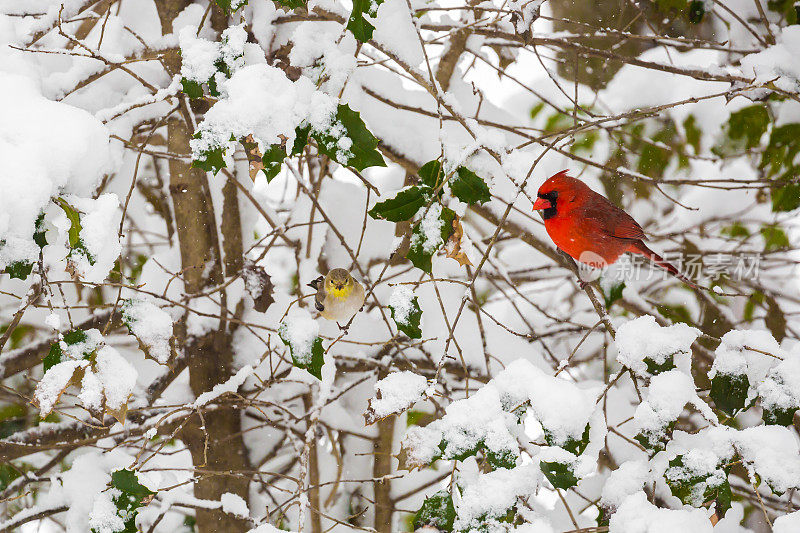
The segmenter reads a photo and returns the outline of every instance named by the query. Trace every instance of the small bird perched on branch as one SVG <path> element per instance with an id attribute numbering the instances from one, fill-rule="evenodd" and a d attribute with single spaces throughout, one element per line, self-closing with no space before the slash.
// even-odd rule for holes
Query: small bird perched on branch
<path id="1" fill-rule="evenodd" d="M 614 263 L 625 252 L 643 255 L 661 268 L 693 288 L 698 286 L 685 277 L 676 267 L 667 262 L 644 243 L 645 234 L 640 225 L 629 215 L 579 180 L 569 176 L 566 169 L 547 179 L 539 189 L 533 209 L 542 211 L 546 231 L 558 248 L 576 260 L 596 268 L 601 268 Z"/>
<path id="2" fill-rule="evenodd" d="M 336 268 L 329 271 L 325 277 L 321 276 L 307 285 L 317 290 L 315 298 L 315 307 L 325 319 L 347 323 L 361 308 L 365 300 L 365 289 L 359 282 L 355 280 L 348 270 L 341 268 Z"/>

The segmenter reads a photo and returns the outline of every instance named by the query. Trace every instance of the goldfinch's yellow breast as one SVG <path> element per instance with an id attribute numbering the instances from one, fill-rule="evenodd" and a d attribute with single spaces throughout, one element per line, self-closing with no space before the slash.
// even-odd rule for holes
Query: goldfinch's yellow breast
<path id="1" fill-rule="evenodd" d="M 346 285 L 340 289 L 334 286 L 330 287 L 327 291 L 332 297 L 339 298 L 345 298 L 349 297 L 353 290 L 355 284 L 351 284 Z"/>

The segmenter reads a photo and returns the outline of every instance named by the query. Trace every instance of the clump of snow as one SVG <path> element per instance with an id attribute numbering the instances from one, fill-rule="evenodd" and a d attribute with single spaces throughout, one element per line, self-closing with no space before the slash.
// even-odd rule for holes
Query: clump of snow
<path id="1" fill-rule="evenodd" d="M 681 456 L 681 465 L 671 466 L 664 471 L 664 476 L 672 485 L 687 485 L 692 484 L 692 489 L 689 495 L 689 503 L 695 507 L 701 507 L 705 500 L 704 496 L 707 490 L 717 488 L 727 482 L 727 476 L 724 470 L 720 468 L 720 458 L 709 449 L 690 449 Z M 693 481 L 701 478 L 702 481 Z"/>
<path id="2" fill-rule="evenodd" d="M 51 101 L 43 97 L 39 88 L 28 78 L 4 71 L 0 77 L 0 147 L 0 159 L 3 163 L 0 172 L 0 249 L 0 270 L 15 261 L 36 262 L 40 251 L 33 239 L 37 218 L 47 207 L 52 197 L 65 193 L 71 193 L 88 196 L 105 173 L 112 170 L 108 131 L 101 122 L 85 111 L 66 104 Z"/>
<path id="3" fill-rule="evenodd" d="M 368 421 L 384 418 L 393 414 L 400 413 L 407 409 L 422 398 L 428 387 L 427 379 L 410 371 L 402 371 L 392 373 L 375 383 L 376 397 L 370 400 L 370 410 L 368 410 Z"/>
<path id="4" fill-rule="evenodd" d="M 279 330 L 279 334 L 282 339 L 287 342 L 295 359 L 302 364 L 309 364 L 311 361 L 313 344 L 319 333 L 319 325 L 307 310 L 299 308 L 295 308 L 282 320 Z"/>
<path id="5" fill-rule="evenodd" d="M 116 489 L 112 489 L 107 492 L 99 494 L 95 500 L 89 515 L 89 527 L 98 533 L 113 533 L 125 530 L 125 522 L 118 512 L 117 508 L 112 499 L 115 496 L 120 492 Z"/>
<path id="6" fill-rule="evenodd" d="M 671 355 L 677 367 L 687 370 L 692 344 L 700 333 L 697 329 L 682 323 L 664 327 L 658 325 L 654 317 L 650 315 L 645 315 L 626 322 L 619 327 L 615 341 L 618 350 L 617 361 L 631 369 L 637 374 L 643 376 L 649 376 L 645 359 L 649 359 L 657 365 L 663 364 Z"/>
<path id="7" fill-rule="evenodd" d="M 60 330 L 61 324 L 61 318 L 56 312 L 52 312 L 45 318 L 45 322 L 48 326 L 57 331 Z"/>
<path id="8" fill-rule="evenodd" d="M 773 533 L 794 533 L 800 530 L 800 511 L 796 511 L 776 518 L 773 524 Z"/>
<path id="9" fill-rule="evenodd" d="M 413 310 L 413 300 L 415 297 L 414 293 L 410 286 L 406 285 L 397 285 L 394 289 L 389 300 L 389 305 L 394 311 L 394 318 L 395 322 L 402 325 L 406 325 Z"/>
<path id="10" fill-rule="evenodd" d="M 97 353 L 95 369 L 99 380 L 103 387 L 103 391 L 106 399 L 106 406 L 116 411 L 125 405 L 135 386 L 137 378 L 137 373 L 134 367 L 111 346 L 103 346 Z"/>
<path id="11" fill-rule="evenodd" d="M 149 354 L 159 362 L 163 364 L 167 362 L 171 354 L 170 341 L 173 334 L 173 321 L 170 315 L 150 301 L 144 299 L 137 298 L 126 301 L 122 308 L 123 319 L 133 335 L 148 349 Z"/>
<path id="12" fill-rule="evenodd" d="M 85 337 L 82 341 L 74 342 L 68 345 L 62 336 L 59 342 L 59 346 L 64 357 L 72 359 L 81 359 L 95 351 L 103 343 L 103 338 L 101 332 L 95 328 L 83 332 Z"/>
<path id="13" fill-rule="evenodd" d="M 518 465 L 514 469 L 499 468 L 491 472 L 479 475 L 476 481 L 464 487 L 456 508 L 457 515 L 454 530 L 459 531 L 465 531 L 480 527 L 487 522 L 502 518 L 516 502 L 518 498 L 525 498 L 534 494 L 541 484 L 543 474 L 534 464 Z"/>
<path id="14" fill-rule="evenodd" d="M 70 382 L 76 370 L 88 366 L 89 362 L 84 360 L 71 360 L 61 362 L 51 367 L 39 382 L 34 392 L 34 399 L 38 405 L 40 410 L 40 415 L 43 417 L 50 413 L 61 395 Z"/>
<path id="15" fill-rule="evenodd" d="M 648 501 L 645 493 L 640 491 L 626 498 L 609 520 L 609 533 L 653 533 L 683 531 L 695 533 L 710 533 L 714 530 L 705 510 L 688 508 L 680 509 L 660 509 Z"/>
<path id="16" fill-rule="evenodd" d="M 317 89 L 311 80 L 303 76 L 296 81 L 291 81 L 282 70 L 265 64 L 245 66 L 222 84 L 228 97 L 219 100 L 206 114 L 198 129 L 199 136 L 190 141 L 194 157 L 199 158 L 205 153 L 220 148 L 227 152 L 232 146 L 231 135 L 237 140 L 251 134 L 257 141 L 262 152 L 270 145 L 285 141 L 290 147 L 295 137 L 295 129 L 303 123 L 309 124 L 314 131 L 327 132 L 332 128 L 337 103 L 332 97 Z"/>
<path id="17" fill-rule="evenodd" d="M 800 52 L 800 28 L 793 25 L 784 27 L 776 36 L 777 43 L 758 53 L 745 55 L 741 60 L 741 69 L 743 74 L 748 77 L 754 77 L 757 84 L 773 81 L 778 88 L 791 92 L 796 92 L 800 77 L 800 70 L 797 66 L 795 59 Z"/>
<path id="18" fill-rule="evenodd" d="M 99 283 L 105 279 L 121 252 L 121 247 L 118 232 L 121 215 L 118 196 L 112 193 L 105 193 L 96 199 L 86 198 L 70 195 L 65 197 L 66 201 L 79 212 L 81 228 L 78 241 L 84 246 L 72 249 L 69 255 L 69 260 L 80 277 L 88 282 Z M 67 242 L 68 233 L 72 224 L 65 213 L 61 213 L 53 222 L 59 231 L 61 242 Z"/>
<path id="19" fill-rule="evenodd" d="M 246 501 L 241 496 L 227 492 L 222 494 L 220 499 L 223 512 L 244 518 L 249 517 L 250 513 Z"/>
<path id="20" fill-rule="evenodd" d="M 374 22 L 375 29 L 373 33 L 373 40 L 393 53 L 402 61 L 412 67 L 417 67 L 424 61 L 424 57 L 420 41 L 414 26 L 415 22 L 411 15 L 406 0 L 387 0 L 378 7 L 376 14 L 373 7 L 370 15 L 377 16 Z"/>
<path id="21" fill-rule="evenodd" d="M 762 407 L 772 410 L 780 409 L 787 410 L 800 408 L 800 352 L 793 352 L 777 365 L 771 369 L 764 380 L 757 387 L 757 391 Z"/>
<path id="22" fill-rule="evenodd" d="M 735 441 L 737 450 L 741 456 L 753 480 L 756 473 L 776 492 L 783 493 L 792 488 L 800 488 L 800 446 L 797 435 L 790 429 L 780 426 L 757 426 L 744 429 L 736 433 Z"/>
<path id="23" fill-rule="evenodd" d="M 244 47 L 248 36 L 243 25 L 229 26 L 222 34 L 220 42 L 211 41 L 197 36 L 197 31 L 195 27 L 187 26 L 180 29 L 178 37 L 182 60 L 181 69 L 181 77 L 199 83 L 206 83 L 213 78 L 217 88 L 223 88 L 227 75 L 220 69 L 226 69 L 230 75 L 244 66 Z"/>
<path id="24" fill-rule="evenodd" d="M 721 342 L 715 351 L 715 359 L 711 369 L 708 373 L 708 378 L 713 379 L 717 374 L 732 375 L 746 375 L 750 385 L 748 398 L 752 398 L 756 392 L 756 388 L 766 377 L 771 367 L 779 360 L 756 350 L 772 354 L 778 357 L 785 355 L 780 346 L 768 331 L 760 330 L 731 330 L 721 338 Z M 768 383 L 765 387 L 765 392 L 776 392 L 768 390 L 773 386 Z"/>
<path id="25" fill-rule="evenodd" d="M 641 461 L 631 460 L 622 464 L 615 470 L 613 470 L 603 485 L 600 504 L 606 509 L 615 510 L 624 502 L 627 497 L 641 491 L 646 483 L 652 478 L 650 467 L 646 461 Z"/>
<path id="26" fill-rule="evenodd" d="M 303 68 L 306 75 L 319 85 L 321 89 L 328 94 L 337 95 L 356 66 L 355 50 L 356 42 L 353 36 L 349 32 L 343 37 L 338 29 L 333 26 L 307 25 L 299 25 L 292 36 L 293 45 L 289 55 L 289 59 L 292 65 Z"/>
<path id="27" fill-rule="evenodd" d="M 639 431 L 652 441 L 658 440 L 664 436 L 664 432 L 669 424 L 677 420 L 687 403 L 694 405 L 706 419 L 716 423 L 716 416 L 707 404 L 697 396 L 695 384 L 692 377 L 679 370 L 675 369 L 657 375 L 652 378 L 649 385 L 647 398 L 639 404 L 634 414 L 634 420 Z"/>

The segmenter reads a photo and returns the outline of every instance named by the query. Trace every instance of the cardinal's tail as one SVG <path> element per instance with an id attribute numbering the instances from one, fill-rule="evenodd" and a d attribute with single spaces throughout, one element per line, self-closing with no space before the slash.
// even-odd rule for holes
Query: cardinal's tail
<path id="1" fill-rule="evenodd" d="M 659 255 L 646 246 L 643 241 L 639 240 L 631 244 L 631 251 L 642 255 L 651 260 L 654 264 L 693 288 L 698 288 L 697 284 L 696 284 L 683 275 L 677 268 L 665 260 Z"/>

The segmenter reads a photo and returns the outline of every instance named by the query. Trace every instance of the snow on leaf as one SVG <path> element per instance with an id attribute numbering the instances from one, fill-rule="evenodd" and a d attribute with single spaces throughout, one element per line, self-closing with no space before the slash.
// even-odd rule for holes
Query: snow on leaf
<path id="1" fill-rule="evenodd" d="M 242 275 L 245 283 L 245 288 L 252 299 L 254 303 L 254 309 L 259 312 L 266 312 L 270 305 L 275 301 L 273 296 L 274 286 L 269 275 L 263 267 L 250 261 L 245 261 L 242 271 Z"/>
<path id="2" fill-rule="evenodd" d="M 354 111 L 346 104 L 339 104 L 336 111 L 335 120 L 330 127 L 323 129 L 312 128 L 311 135 L 316 141 L 320 152 L 343 165 L 352 167 L 359 171 L 369 167 L 379 166 L 386 167 L 384 159 L 377 150 L 378 141 L 366 127 L 358 112 Z"/>
<path id="3" fill-rule="evenodd" d="M 650 370 L 662 371 L 672 368 L 676 365 L 685 371 L 688 367 L 692 344 L 701 332 L 683 323 L 679 323 L 669 326 L 663 327 L 658 324 L 653 316 L 645 315 L 629 321 L 620 326 L 615 341 L 618 350 L 617 361 L 626 366 L 641 376 L 650 376 Z"/>
<path id="4" fill-rule="evenodd" d="M 424 211 L 420 221 L 413 227 L 409 251 L 406 256 L 414 266 L 428 273 L 432 272 L 432 257 L 447 240 L 453 230 L 452 223 L 456 213 L 436 202 Z"/>
<path id="5" fill-rule="evenodd" d="M 435 528 L 440 531 L 452 531 L 456 515 L 452 497 L 449 492 L 442 490 L 426 498 L 414 517 L 413 524 L 414 530 L 418 530 L 424 526 L 430 526 Z"/>
<path id="6" fill-rule="evenodd" d="M 366 424 L 371 424 L 381 419 L 403 412 L 422 399 L 428 387 L 427 379 L 410 371 L 403 371 L 392 373 L 375 383 L 376 396 L 370 399 L 367 410 L 364 415 Z"/>
<path id="7" fill-rule="evenodd" d="M 353 8 L 346 27 L 350 30 L 354 37 L 361 42 L 367 42 L 372 38 L 375 27 L 364 17 L 365 13 L 371 17 L 377 16 L 377 9 L 379 5 L 383 3 L 383 0 L 353 0 Z"/>
<path id="8" fill-rule="evenodd" d="M 34 394 L 34 401 L 38 406 L 40 410 L 40 416 L 43 418 L 50 413 L 61 395 L 71 382 L 76 375 L 78 371 L 89 365 L 89 362 L 84 360 L 69 360 L 57 364 L 48 370 L 37 385 Z"/>
<path id="9" fill-rule="evenodd" d="M 446 257 L 454 259 L 462 266 L 472 266 L 472 263 L 467 255 L 462 248 L 462 241 L 464 237 L 464 233 L 460 217 L 456 214 L 452 222 L 453 230 L 445 245 L 446 253 Z"/>
<path id="10" fill-rule="evenodd" d="M 322 344 L 322 340 L 319 336 L 319 325 L 311 316 L 309 312 L 303 309 L 293 309 L 281 323 L 278 333 L 281 339 L 289 348 L 294 367 L 305 369 L 313 376 L 321 380 L 321 369 L 324 363 L 323 357 L 324 351 Z"/>
<path id="11" fill-rule="evenodd" d="M 173 334 L 173 322 L 171 316 L 153 303 L 147 300 L 134 298 L 124 301 L 121 307 L 122 320 L 131 334 L 137 338 L 144 353 L 163 365 L 168 361 L 171 354 L 171 341 Z"/>
<path id="12" fill-rule="evenodd" d="M 422 315 L 422 311 L 418 303 L 418 299 L 409 286 L 405 285 L 397 285 L 393 291 L 388 304 L 391 311 L 391 315 L 399 330 L 414 339 L 418 339 L 422 337 L 420 325 Z"/>

